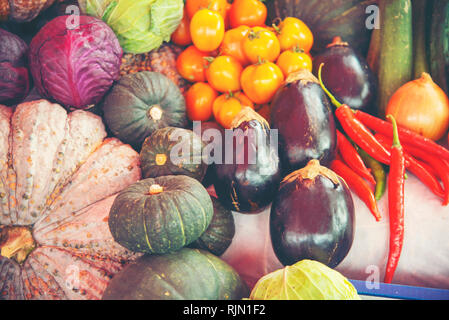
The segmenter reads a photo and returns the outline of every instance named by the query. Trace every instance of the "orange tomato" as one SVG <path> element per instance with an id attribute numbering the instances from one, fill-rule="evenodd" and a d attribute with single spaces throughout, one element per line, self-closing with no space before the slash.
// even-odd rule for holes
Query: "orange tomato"
<path id="1" fill-rule="evenodd" d="M 193 82 L 206 82 L 206 77 L 205 70 L 208 63 L 205 58 L 210 56 L 207 52 L 203 52 L 197 49 L 195 46 L 191 45 L 184 50 L 178 57 L 176 63 L 177 69 L 180 75 L 187 80 Z"/>
<path id="2" fill-rule="evenodd" d="M 213 103 L 219 94 L 208 84 L 204 82 L 197 82 L 191 86 L 185 94 L 187 114 L 190 120 L 195 121 L 206 121 L 210 119 L 214 113 L 212 111 Z"/>
<path id="3" fill-rule="evenodd" d="M 225 16 L 224 17 L 225 26 L 225 30 L 228 30 L 230 26 L 230 13 L 231 5 L 228 1 L 226 4 Z"/>
<path id="4" fill-rule="evenodd" d="M 245 107 L 250 107 L 254 109 L 254 105 L 248 97 L 240 92 L 235 93 L 219 95 L 215 100 L 213 104 L 213 113 L 216 121 L 222 126 L 226 129 L 230 128 L 233 120 L 238 113 Z"/>
<path id="5" fill-rule="evenodd" d="M 264 3 L 258 0 L 235 0 L 232 4 L 229 14 L 230 23 L 231 29 L 242 25 L 250 26 L 248 27 L 262 26 L 264 25 L 267 17 L 267 9 Z"/>
<path id="6" fill-rule="evenodd" d="M 203 9 L 207 9 L 218 12 L 223 17 L 225 17 L 228 4 L 227 0 L 186 0 L 185 3 L 185 8 L 189 19 L 192 19 L 195 13 L 200 10 Z"/>
<path id="7" fill-rule="evenodd" d="M 298 71 L 301 69 L 306 69 L 312 72 L 312 60 L 309 54 L 298 50 L 288 50 L 281 53 L 276 63 L 282 71 L 286 78 L 290 73 Z"/>
<path id="8" fill-rule="evenodd" d="M 251 63 L 256 63 L 262 60 L 273 62 L 277 59 L 280 53 L 280 46 L 279 41 L 275 33 L 265 28 L 261 27 L 253 27 L 247 34 L 243 42 L 243 51 L 246 56 Z"/>
<path id="9" fill-rule="evenodd" d="M 189 20 L 185 9 L 184 12 L 183 17 L 179 25 L 176 30 L 172 33 L 171 37 L 171 41 L 175 44 L 179 45 L 180 46 L 186 46 L 192 43 L 192 40 L 190 34 L 190 20 Z"/>
<path id="10" fill-rule="evenodd" d="M 314 38 L 312 33 L 308 26 L 304 22 L 297 18 L 291 17 L 287 17 L 276 27 L 277 31 L 277 36 L 279 40 L 281 51 L 292 49 L 296 47 L 303 49 L 306 53 L 310 51 L 312 47 L 314 42 Z"/>
<path id="11" fill-rule="evenodd" d="M 239 61 L 242 66 L 245 66 L 249 64 L 249 61 L 243 51 L 243 41 L 248 32 L 249 32 L 250 28 L 246 26 L 242 26 L 226 31 L 220 49 L 221 54 L 233 57 Z"/>
<path id="12" fill-rule="evenodd" d="M 217 49 L 220 45 L 223 39 L 225 30 L 224 27 L 224 21 L 222 16 L 216 12 L 212 11 L 208 9 L 201 9 L 195 13 L 190 23 L 190 32 L 192 39 L 193 44 L 201 51 L 213 51 Z"/>
<path id="13" fill-rule="evenodd" d="M 248 66 L 243 71 L 241 77 L 241 85 L 244 93 L 256 104 L 265 104 L 270 102 L 276 92 L 282 84 L 284 80 L 284 76 L 280 68 L 275 64 L 271 62 L 265 62 Z"/>
<path id="14" fill-rule="evenodd" d="M 238 61 L 234 58 L 230 56 L 226 56 L 222 55 L 215 58 L 210 63 L 206 70 L 206 78 L 209 84 L 216 90 L 220 92 L 228 92 L 237 91 L 241 89 L 240 82 L 240 78 L 243 68 Z"/>

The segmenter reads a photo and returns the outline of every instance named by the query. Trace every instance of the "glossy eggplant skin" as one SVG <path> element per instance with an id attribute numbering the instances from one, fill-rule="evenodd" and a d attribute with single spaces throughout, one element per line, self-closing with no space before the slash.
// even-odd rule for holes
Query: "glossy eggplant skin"
<path id="1" fill-rule="evenodd" d="M 346 104 L 352 108 L 370 113 L 374 113 L 377 94 L 377 77 L 370 68 L 365 58 L 356 52 L 346 43 L 336 39 L 335 44 L 331 44 L 324 50 L 315 56 L 313 60 L 313 72 L 317 77 L 319 67 L 323 62 L 322 73 L 322 79 L 325 86 L 335 97 L 341 103 Z"/>
<path id="2" fill-rule="evenodd" d="M 304 180 L 296 179 L 292 181 L 283 181 L 271 207 L 270 218 L 270 231 L 274 251 L 280 262 L 285 265 L 290 265 L 304 259 L 316 260 L 323 263 L 332 268 L 336 267 L 348 253 L 353 243 L 355 221 L 353 200 L 347 185 L 339 178 L 340 183 L 336 184 L 326 177 L 319 175 L 313 180 Z"/>
<path id="3" fill-rule="evenodd" d="M 255 120 L 242 121 L 243 122 L 232 130 L 226 130 L 226 135 L 234 135 L 233 139 L 225 139 L 225 145 L 223 149 L 223 163 L 213 165 L 214 171 L 214 187 L 219 200 L 228 209 L 242 213 L 258 213 L 271 203 L 278 188 L 282 178 L 279 158 L 277 154 L 277 146 L 270 144 L 270 131 L 268 124 Z M 235 134 L 237 130 L 241 130 L 241 134 Z M 244 137 L 247 132 L 253 133 Z M 255 153 L 250 153 L 249 150 L 255 150 Z M 262 143 L 257 140 L 262 137 Z M 251 154 L 256 155 L 256 157 L 250 156 Z"/>
<path id="4" fill-rule="evenodd" d="M 279 153 L 284 173 L 284 175 L 295 170 L 302 168 L 312 159 L 318 159 L 322 165 L 328 166 L 335 156 L 336 148 L 336 125 L 329 100 L 316 79 L 305 79 L 301 76 L 299 79 L 289 82 L 288 79 L 285 83 L 278 91 L 272 101 L 271 124 L 271 129 L 278 129 Z"/>

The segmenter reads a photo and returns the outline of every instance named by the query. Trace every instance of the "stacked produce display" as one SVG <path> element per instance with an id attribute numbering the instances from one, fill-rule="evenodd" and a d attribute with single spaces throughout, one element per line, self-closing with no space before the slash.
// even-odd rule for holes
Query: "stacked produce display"
<path id="1" fill-rule="evenodd" d="M 449 214 L 449 114 L 448 83 L 449 3 L 444 0 L 337 0 L 329 10 L 327 1 L 253 0 L 86 0 L 22 1 L 8 0 L 0 5 L 0 299 L 187 299 L 191 300 L 288 299 L 361 299 L 349 280 L 351 251 L 360 250 L 361 240 L 356 236 L 362 209 L 370 213 L 372 227 L 387 220 L 388 233 L 366 235 L 387 248 L 379 267 L 379 282 L 407 284 L 407 276 L 395 274 L 404 255 L 414 251 L 407 247 L 407 213 L 408 181 L 416 179 L 438 200 L 444 214 Z M 243 273 L 246 261 L 238 254 L 254 225 L 248 224 L 265 215 L 261 240 L 268 239 L 277 267 Z M 435 278 L 449 278 L 449 264 Z M 433 235 L 447 244 L 446 233 Z M 436 287 L 449 287 L 445 280 Z M 266 265 L 263 255 L 257 262 Z"/>

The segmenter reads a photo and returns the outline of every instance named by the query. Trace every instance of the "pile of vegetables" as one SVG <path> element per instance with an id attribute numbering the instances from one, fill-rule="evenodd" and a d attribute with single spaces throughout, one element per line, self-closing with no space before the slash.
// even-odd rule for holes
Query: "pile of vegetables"
<path id="1" fill-rule="evenodd" d="M 446 207 L 449 203 L 449 88 L 448 71 L 449 61 L 449 3 L 444 0 L 337 0 L 332 11 L 324 1 L 256 0 L 78 0 L 81 16 L 62 11 L 75 1 L 10 1 L 0 7 L 0 298 L 19 299 L 360 299 L 355 289 L 343 275 L 334 270 L 347 256 L 355 242 L 356 215 L 353 197 L 358 196 L 372 213 L 375 223 L 384 218 L 377 202 L 388 195 L 389 249 L 383 282 L 392 283 L 404 243 L 405 185 L 409 173 L 417 177 Z M 253 215 L 269 209 L 269 229 L 274 254 L 284 267 L 263 277 L 251 289 L 232 266 L 221 257 L 235 240 L 235 215 Z M 365 26 L 365 9 L 376 2 L 380 8 L 380 28 L 371 32 Z M 63 286 L 68 268 L 76 268 L 78 276 L 72 286 Z M 250 157 L 251 152 L 258 154 L 255 161 Z"/>

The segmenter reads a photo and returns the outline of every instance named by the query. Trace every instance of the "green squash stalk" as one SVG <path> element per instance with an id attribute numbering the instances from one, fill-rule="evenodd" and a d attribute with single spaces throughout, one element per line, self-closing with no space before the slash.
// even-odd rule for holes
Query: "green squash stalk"
<path id="1" fill-rule="evenodd" d="M 411 0 L 379 0 L 380 10 L 380 16 L 381 50 L 379 58 L 379 92 L 378 99 L 379 115 L 384 117 L 386 108 L 389 100 L 393 93 L 402 85 L 412 79 L 413 63 L 413 46 L 412 23 L 412 11 Z"/>
<path id="2" fill-rule="evenodd" d="M 413 74 L 415 79 L 421 77 L 422 72 L 429 73 L 429 68 L 427 52 L 426 47 L 426 39 L 427 13 L 426 9 L 427 9 L 428 0 L 413 0 L 412 4 L 413 24 L 413 49 L 414 55 Z"/>

